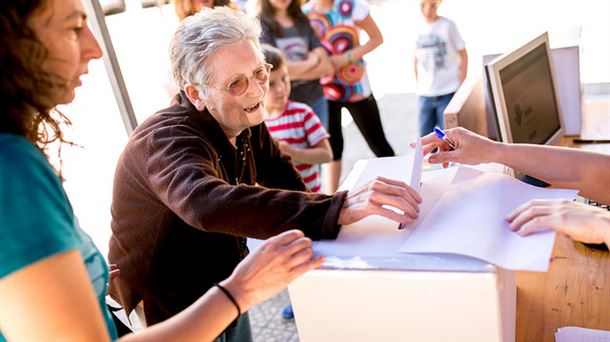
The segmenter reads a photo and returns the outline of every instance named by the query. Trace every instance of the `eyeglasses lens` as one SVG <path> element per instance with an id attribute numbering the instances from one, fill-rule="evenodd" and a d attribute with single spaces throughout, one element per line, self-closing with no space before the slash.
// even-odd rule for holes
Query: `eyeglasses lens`
<path id="1" fill-rule="evenodd" d="M 239 75 L 235 80 L 230 83 L 227 88 L 230 93 L 235 96 L 239 96 L 246 92 L 249 85 L 249 78 L 244 75 Z M 253 77 L 256 82 L 260 84 L 264 84 L 269 79 L 269 75 L 271 66 L 267 64 L 255 70 Z"/>

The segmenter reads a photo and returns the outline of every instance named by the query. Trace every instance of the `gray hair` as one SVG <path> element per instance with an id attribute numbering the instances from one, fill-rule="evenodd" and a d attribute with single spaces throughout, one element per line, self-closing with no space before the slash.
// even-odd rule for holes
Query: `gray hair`
<path id="1" fill-rule="evenodd" d="M 198 13 L 183 20 L 179 26 L 170 44 L 170 57 L 173 76 L 178 85 L 182 89 L 188 84 L 207 84 L 211 78 L 211 69 L 207 64 L 218 50 L 228 46 L 235 45 L 248 40 L 252 41 L 256 46 L 260 48 L 259 40 L 261 32 L 261 27 L 257 18 L 248 16 L 244 13 L 224 7 L 217 7 L 213 9 L 207 8 Z"/>

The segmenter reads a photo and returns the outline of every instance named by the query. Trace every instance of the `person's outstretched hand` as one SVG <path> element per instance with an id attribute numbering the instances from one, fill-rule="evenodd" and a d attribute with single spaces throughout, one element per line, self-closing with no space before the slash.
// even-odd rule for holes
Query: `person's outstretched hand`
<path id="1" fill-rule="evenodd" d="M 394 221 L 406 224 L 411 222 L 417 219 L 419 211 L 419 204 L 422 200 L 418 193 L 404 182 L 388 179 L 381 176 L 374 180 L 354 191 L 349 192 L 345 201 L 339 217 L 338 223 L 342 225 L 350 224 L 358 221 L 370 215 L 377 214 L 388 218 Z M 384 206 L 385 204 L 401 210 L 405 214 L 400 214 Z"/>
<path id="2" fill-rule="evenodd" d="M 427 161 L 434 164 L 442 163 L 446 168 L 449 162 L 454 162 L 466 164 L 478 164 L 492 161 L 492 157 L 497 148 L 500 143 L 496 142 L 465 129 L 461 127 L 454 128 L 445 130 L 446 138 L 450 140 L 457 149 L 452 150 L 446 142 L 438 138 L 435 133 L 431 133 L 421 138 L 422 146 L 424 155 L 430 153 L 434 148 L 438 148 L 438 152 L 431 155 Z"/>
<path id="3" fill-rule="evenodd" d="M 575 240 L 587 243 L 606 243 L 610 248 L 610 212 L 604 209 L 598 208 L 588 205 L 567 200 L 532 200 L 517 208 L 512 212 L 506 216 L 510 229 L 523 236 L 539 231 L 553 229 L 558 232 L 568 235 Z"/>
<path id="4" fill-rule="evenodd" d="M 256 304 L 272 297 L 284 289 L 293 280 L 304 273 L 321 265 L 324 257 L 314 257 L 311 247 L 312 241 L 304 236 L 303 232 L 299 230 L 289 230 L 268 239 L 254 252 L 248 255 L 235 269 L 230 277 L 221 283 L 236 299 L 243 313 Z"/>

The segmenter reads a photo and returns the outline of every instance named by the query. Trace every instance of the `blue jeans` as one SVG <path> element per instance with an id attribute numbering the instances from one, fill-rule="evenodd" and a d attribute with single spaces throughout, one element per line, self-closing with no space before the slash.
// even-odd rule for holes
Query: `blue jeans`
<path id="1" fill-rule="evenodd" d="M 419 127 L 420 137 L 432 132 L 435 126 L 437 126 L 441 129 L 445 129 L 444 120 L 444 116 L 443 114 L 447 106 L 455 93 L 450 93 L 450 94 L 438 96 L 419 96 Z"/>
<path id="2" fill-rule="evenodd" d="M 311 106 L 314 112 L 318 117 L 320 121 L 326 130 L 328 131 L 328 112 L 329 114 L 328 103 L 326 97 L 322 96 L 322 97 L 315 101 Z"/>

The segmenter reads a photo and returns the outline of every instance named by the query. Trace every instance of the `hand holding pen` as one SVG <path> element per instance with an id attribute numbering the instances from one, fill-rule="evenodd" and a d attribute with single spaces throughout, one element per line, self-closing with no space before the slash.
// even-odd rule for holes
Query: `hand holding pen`
<path id="1" fill-rule="evenodd" d="M 439 150 L 428 158 L 428 162 L 434 164 L 442 163 L 445 168 L 451 162 L 470 164 L 477 164 L 495 161 L 493 155 L 500 149 L 501 143 L 496 142 L 460 127 L 443 130 L 437 128 L 431 133 L 421 138 L 424 156 L 437 148 Z"/>
<path id="2" fill-rule="evenodd" d="M 442 130 L 436 127 L 434 127 L 434 132 L 437 137 L 441 140 L 448 144 L 451 149 L 452 150 L 456 150 L 456 146 L 446 135 Z"/>

